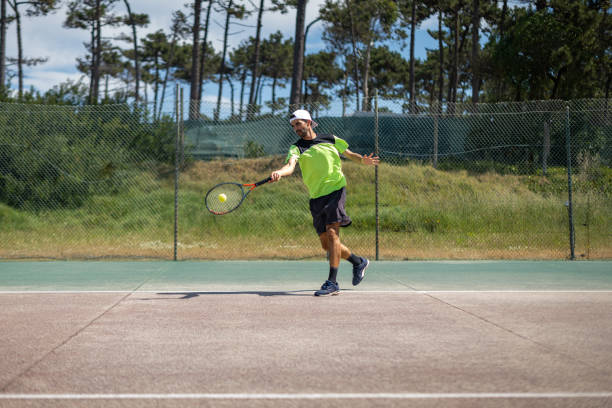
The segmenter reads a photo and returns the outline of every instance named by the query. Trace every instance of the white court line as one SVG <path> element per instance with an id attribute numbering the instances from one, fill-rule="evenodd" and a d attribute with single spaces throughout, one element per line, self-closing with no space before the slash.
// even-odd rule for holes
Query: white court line
<path id="1" fill-rule="evenodd" d="M 363 290 L 341 291 L 343 293 L 407 293 L 424 294 L 447 293 L 612 293 L 612 290 L 562 290 L 564 289 L 556 290 L 413 290 L 395 291 L 391 290 L 387 291 L 383 290 L 379 291 L 370 290 L 372 291 Z"/>
<path id="2" fill-rule="evenodd" d="M 109 294 L 120 294 L 131 293 L 136 294 L 140 293 L 147 294 L 196 294 L 200 293 L 229 294 L 239 294 L 243 292 L 246 294 L 255 294 L 259 292 L 265 293 L 269 292 L 280 293 L 295 293 L 298 291 L 293 290 L 271 289 L 247 289 L 225 290 L 204 289 L 200 290 L 139 290 L 135 291 L 129 290 L 28 290 L 0 291 L 0 295 L 7 294 Z M 505 290 L 341 290 L 341 294 L 376 294 L 380 293 L 387 294 L 425 294 L 448 293 L 553 293 L 612 293 L 612 290 Z M 310 290 L 301 290 L 299 292 L 307 292 Z"/>
<path id="3" fill-rule="evenodd" d="M 300 393 L 203 393 L 137 394 L 133 393 L 117 394 L 0 394 L 0 400 L 109 400 L 150 399 L 154 400 L 175 399 L 198 399 L 202 400 L 213 399 L 234 400 L 232 399 L 249 400 L 276 399 L 307 400 L 330 399 L 405 399 L 409 400 L 430 399 L 565 399 L 588 398 L 612 398 L 612 392 L 570 392 L 518 393 L 507 392 L 509 393 L 316 393 L 312 394 Z"/>

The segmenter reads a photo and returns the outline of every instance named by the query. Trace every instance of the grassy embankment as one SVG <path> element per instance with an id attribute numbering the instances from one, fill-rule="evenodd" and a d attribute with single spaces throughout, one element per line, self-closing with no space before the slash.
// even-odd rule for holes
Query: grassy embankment
<path id="1" fill-rule="evenodd" d="M 563 259 L 569 255 L 568 221 L 565 169 L 550 169 L 548 176 L 501 175 L 493 172 L 439 171 L 427 166 L 415 164 L 394 165 L 382 164 L 379 169 L 380 259 Z M 184 171 L 180 179 L 179 232 L 179 258 L 234 259 L 272 258 L 310 258 L 323 256 L 311 226 L 306 192 L 298 172 L 291 177 L 255 190 L 239 210 L 226 216 L 211 216 L 203 206 L 203 195 L 208 188 L 221 181 L 257 181 L 282 164 L 282 157 L 222 161 L 196 162 Z M 93 196 L 80 208 L 37 211 L 16 210 L 0 204 L 0 256 L 4 258 L 35 257 L 64 258 L 117 257 L 158 257 L 171 259 L 173 254 L 174 187 L 172 173 L 162 171 L 162 175 L 145 173 L 127 175 L 130 187 L 113 195 Z M 579 175 L 575 179 L 574 213 L 576 229 L 576 255 L 593 259 L 612 258 L 612 204 L 608 195 L 585 191 Z M 344 167 L 349 183 L 348 210 L 354 222 L 352 226 L 342 230 L 343 241 L 356 252 L 371 256 L 375 254 L 375 192 L 374 169 L 345 162 Z"/>

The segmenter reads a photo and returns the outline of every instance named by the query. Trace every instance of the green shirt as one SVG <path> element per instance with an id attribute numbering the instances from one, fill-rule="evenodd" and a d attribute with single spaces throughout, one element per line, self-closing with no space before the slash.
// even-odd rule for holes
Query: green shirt
<path id="1" fill-rule="evenodd" d="M 309 191 L 309 195 L 311 199 L 317 198 L 331 193 L 346 186 L 346 180 L 341 167 L 340 154 L 344 152 L 348 147 L 347 142 L 331 134 L 319 134 L 315 139 L 311 140 L 300 139 L 290 147 L 286 161 L 287 163 L 291 157 L 296 157 L 300 166 L 303 180 Z"/>

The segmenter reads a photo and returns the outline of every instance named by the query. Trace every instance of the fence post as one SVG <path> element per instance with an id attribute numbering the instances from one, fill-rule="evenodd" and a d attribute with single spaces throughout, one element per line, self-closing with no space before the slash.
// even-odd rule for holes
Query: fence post
<path id="1" fill-rule="evenodd" d="M 569 219 L 569 230 L 570 252 L 570 259 L 573 260 L 575 259 L 575 250 L 573 213 L 572 190 L 572 180 L 571 157 L 570 134 L 570 121 L 569 104 L 566 107 L 566 140 L 567 162 L 568 193 L 568 201 L 567 203 Z"/>
<path id="2" fill-rule="evenodd" d="M 433 137 L 433 166 L 436 170 L 438 166 L 438 152 L 439 146 L 438 148 L 439 138 L 439 118 L 441 110 L 441 102 L 437 102 L 436 107 L 432 110 L 434 110 L 433 115 L 434 122 Z"/>
<path id="3" fill-rule="evenodd" d="M 177 133 L 175 139 L 175 158 L 174 181 L 174 237 L 173 256 L 173 260 L 177 262 L 178 234 L 178 201 L 179 179 L 179 141 L 181 136 L 182 118 L 182 107 L 183 91 L 177 83 L 175 94 L 176 124 Z"/>
<path id="4" fill-rule="evenodd" d="M 184 125 L 185 123 L 184 116 L 183 97 L 184 99 L 183 90 L 182 86 L 180 89 L 180 104 L 179 108 L 180 114 L 179 131 L 179 142 L 180 158 L 179 162 L 180 164 L 179 169 L 184 166 L 185 157 L 184 146 Z M 191 105 L 191 100 L 190 103 Z"/>
<path id="5" fill-rule="evenodd" d="M 550 120 L 547 116 L 544 121 L 543 126 L 544 126 L 543 139 L 542 163 L 542 168 L 543 176 L 547 176 L 547 168 L 548 158 L 550 154 L 550 147 L 551 149 L 550 140 Z"/>
<path id="6" fill-rule="evenodd" d="M 379 261 L 379 234 L 380 230 L 379 213 L 379 181 L 378 166 L 375 166 L 375 204 L 376 234 L 375 245 L 376 250 L 375 259 Z M 374 135 L 374 150 L 375 156 L 379 157 L 379 121 L 378 112 L 378 91 L 376 88 L 375 92 L 375 96 L 374 100 L 375 104 L 375 112 Z"/>

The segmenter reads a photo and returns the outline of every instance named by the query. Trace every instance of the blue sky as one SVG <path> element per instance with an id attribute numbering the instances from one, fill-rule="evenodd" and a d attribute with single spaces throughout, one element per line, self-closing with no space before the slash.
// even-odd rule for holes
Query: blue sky
<path id="1" fill-rule="evenodd" d="M 66 16 L 65 6 L 56 13 L 45 17 L 23 18 L 22 25 L 25 57 L 48 57 L 48 62 L 39 66 L 26 68 L 24 83 L 26 88 L 33 86 L 36 90 L 45 91 L 68 79 L 76 80 L 82 76 L 76 69 L 76 59 L 85 55 L 84 42 L 88 41 L 88 32 L 84 30 L 67 29 L 62 26 Z M 148 33 L 163 29 L 169 32 L 171 13 L 184 3 L 165 0 L 130 0 L 133 12 L 149 14 L 151 21 L 148 27 L 139 31 L 140 38 Z M 272 13 L 264 13 L 263 30 L 264 38 L 279 29 L 286 38 L 293 37 L 294 31 L 295 10 L 291 10 L 288 14 Z M 433 18 L 422 24 L 417 34 L 415 55 L 422 58 L 425 54 L 425 48 L 437 48 L 437 44 L 426 32 L 427 28 L 437 28 L 437 19 Z M 243 40 L 255 34 L 256 15 L 240 23 L 253 27 L 235 26 L 231 31 L 237 33 L 230 37 L 232 46 L 236 46 Z M 310 29 L 307 45 L 307 52 L 315 52 L 325 48 L 325 44 L 321 39 L 323 25 L 319 22 Z M 214 13 L 212 18 L 219 22 L 211 25 L 213 32 L 209 37 L 214 47 L 220 50 L 222 45 L 222 16 Z M 7 55 L 14 58 L 17 54 L 15 26 L 13 24 L 9 26 L 7 38 Z M 307 24 L 316 18 L 320 6 L 325 0 L 310 0 L 308 5 L 306 19 Z M 216 86 L 210 85 L 205 88 L 205 100 L 216 99 L 217 90 Z M 103 36 L 112 37 L 122 31 L 127 33 L 127 28 L 122 30 L 106 31 Z M 115 9 L 117 13 L 125 13 L 123 2 L 116 2 Z M 13 89 L 18 85 L 15 78 L 12 83 Z M 407 47 L 403 53 L 407 58 L 409 51 Z M 280 90 L 282 96 L 283 92 L 289 93 L 289 89 Z"/>

